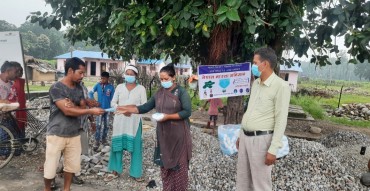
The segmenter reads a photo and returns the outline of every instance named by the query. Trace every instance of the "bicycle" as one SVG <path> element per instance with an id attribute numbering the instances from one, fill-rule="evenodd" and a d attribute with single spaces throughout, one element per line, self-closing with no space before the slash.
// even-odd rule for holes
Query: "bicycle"
<path id="1" fill-rule="evenodd" d="M 23 151 L 27 153 L 32 152 L 37 149 L 39 142 L 38 138 L 46 132 L 47 121 L 40 121 L 29 112 L 32 110 L 49 109 L 49 107 L 44 107 L 42 108 L 32 108 L 18 109 L 10 111 L 0 112 L 0 115 L 7 117 L 15 122 L 25 122 L 26 126 L 26 134 L 27 134 L 25 138 L 15 138 L 14 133 L 18 127 L 17 123 L 12 127 L 7 127 L 3 125 L 5 124 L 0 124 L 0 169 L 4 167 L 9 163 L 16 153 Z M 23 119 L 17 119 L 10 113 L 16 111 L 25 111 L 27 115 L 27 120 Z"/>

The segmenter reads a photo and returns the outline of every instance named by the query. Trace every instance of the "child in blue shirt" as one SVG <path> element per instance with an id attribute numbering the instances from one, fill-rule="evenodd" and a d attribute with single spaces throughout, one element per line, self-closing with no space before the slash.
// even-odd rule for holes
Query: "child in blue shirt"
<path id="1" fill-rule="evenodd" d="M 102 72 L 101 77 L 101 81 L 97 83 L 89 93 L 89 95 L 90 99 L 94 99 L 94 93 L 97 92 L 98 97 L 98 101 L 102 109 L 107 109 L 111 107 L 111 101 L 113 97 L 114 93 L 115 90 L 113 85 L 109 83 L 109 73 L 107 72 Z M 96 122 L 95 142 L 94 146 L 94 150 L 95 150 L 99 147 L 99 143 L 106 144 L 107 142 L 106 138 L 107 138 L 108 131 L 109 127 L 109 114 L 110 113 L 106 112 L 102 115 L 97 117 Z M 102 136 L 101 134 L 102 131 Z"/>

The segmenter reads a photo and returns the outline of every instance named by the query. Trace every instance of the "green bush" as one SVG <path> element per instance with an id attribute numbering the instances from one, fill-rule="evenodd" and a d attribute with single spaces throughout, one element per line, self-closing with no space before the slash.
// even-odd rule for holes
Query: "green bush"
<path id="1" fill-rule="evenodd" d="M 325 113 L 324 109 L 321 107 L 320 102 L 319 100 L 312 97 L 306 96 L 292 96 L 290 102 L 292 104 L 301 106 L 305 112 L 309 113 L 313 118 L 318 119 L 324 119 Z"/>

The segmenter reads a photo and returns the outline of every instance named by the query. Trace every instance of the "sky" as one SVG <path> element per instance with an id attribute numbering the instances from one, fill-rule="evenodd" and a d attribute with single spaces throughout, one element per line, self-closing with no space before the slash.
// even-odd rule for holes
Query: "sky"
<path id="1" fill-rule="evenodd" d="M 51 13 L 52 9 L 50 5 L 46 4 L 44 0 L 0 0 L 0 20 L 4 20 L 11 24 L 13 24 L 17 26 L 18 27 L 26 21 L 26 17 L 32 12 L 41 11 L 42 13 L 47 12 Z"/>

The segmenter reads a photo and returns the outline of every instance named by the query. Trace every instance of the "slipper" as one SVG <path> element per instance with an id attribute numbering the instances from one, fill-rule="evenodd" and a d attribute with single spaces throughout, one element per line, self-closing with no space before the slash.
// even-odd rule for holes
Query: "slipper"
<path id="1" fill-rule="evenodd" d="M 113 180 L 114 179 L 118 178 L 118 175 L 110 174 L 108 174 L 104 179 L 105 182 L 109 182 Z"/>
<path id="2" fill-rule="evenodd" d="M 132 177 L 135 181 L 139 182 L 143 182 L 145 179 L 141 177 L 139 178 Z"/>

